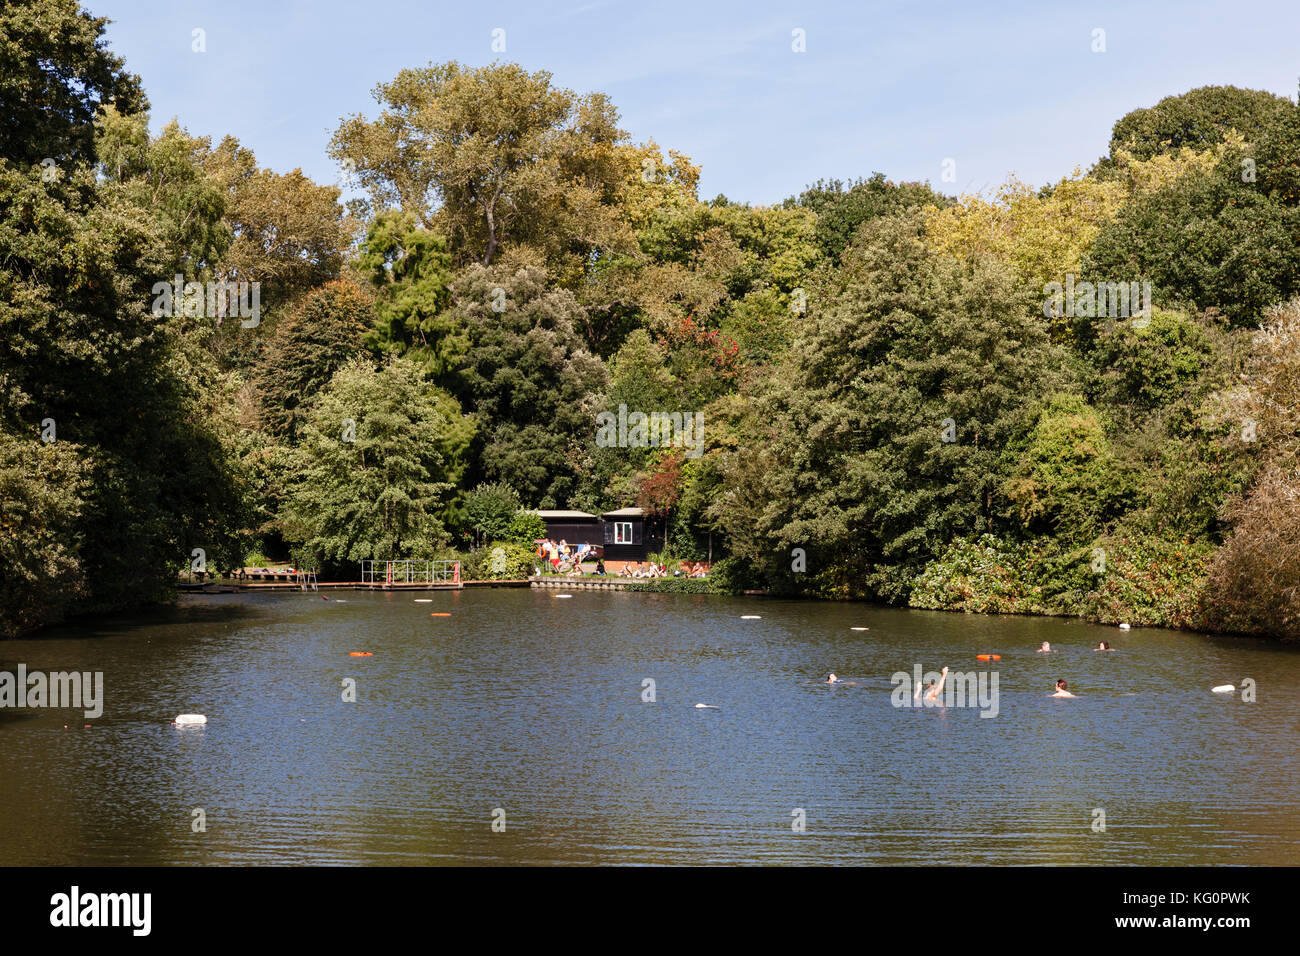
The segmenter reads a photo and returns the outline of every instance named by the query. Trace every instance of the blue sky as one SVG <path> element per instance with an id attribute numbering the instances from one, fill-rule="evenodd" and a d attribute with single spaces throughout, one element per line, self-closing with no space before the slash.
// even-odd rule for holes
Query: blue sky
<path id="1" fill-rule="evenodd" d="M 948 193 L 993 189 L 1011 173 L 1036 186 L 1056 179 L 1104 154 L 1113 122 L 1128 111 L 1199 85 L 1230 84 L 1295 96 L 1300 72 L 1300 4 L 1293 0 L 1234 2 L 947 2 L 801 3 L 578 0 L 483 4 L 383 0 L 376 2 L 260 0 L 82 0 L 91 13 L 109 17 L 108 43 L 144 81 L 156 128 L 173 116 L 196 135 L 236 135 L 263 164 L 281 172 L 297 167 L 320 182 L 339 182 L 341 173 L 324 149 L 343 115 L 378 112 L 370 90 L 405 67 L 452 59 L 477 66 L 501 58 L 551 72 L 558 86 L 609 93 L 631 138 L 681 150 L 702 166 L 700 194 L 760 204 L 780 201 L 820 177 L 852 178 L 879 171 L 896 180 L 927 180 Z M 206 53 L 191 51 L 194 28 L 206 30 Z M 492 52 L 492 30 L 505 30 L 505 53 Z M 794 29 L 804 30 L 807 52 L 792 51 Z M 940 180 L 946 158 L 955 160 L 955 182 Z M 1105 52 L 1092 52 L 1097 28 L 1105 31 Z"/>

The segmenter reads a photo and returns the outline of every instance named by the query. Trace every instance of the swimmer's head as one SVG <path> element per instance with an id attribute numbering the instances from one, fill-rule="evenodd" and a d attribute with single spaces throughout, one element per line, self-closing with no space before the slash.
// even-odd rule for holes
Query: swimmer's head
<path id="1" fill-rule="evenodd" d="M 1040 650 L 1045 651 L 1050 651 L 1051 647 L 1049 642 L 1044 641 L 1041 645 Z"/>
<path id="2" fill-rule="evenodd" d="M 828 682 L 835 682 L 837 679 L 835 673 L 831 672 L 828 677 Z"/>
<path id="3" fill-rule="evenodd" d="M 1100 641 L 1098 648 L 1100 650 L 1106 650 L 1110 649 L 1110 645 L 1105 641 Z"/>
<path id="4" fill-rule="evenodd" d="M 1058 679 L 1055 685 L 1057 690 L 1068 690 L 1068 685 L 1066 680 L 1062 679 Z"/>

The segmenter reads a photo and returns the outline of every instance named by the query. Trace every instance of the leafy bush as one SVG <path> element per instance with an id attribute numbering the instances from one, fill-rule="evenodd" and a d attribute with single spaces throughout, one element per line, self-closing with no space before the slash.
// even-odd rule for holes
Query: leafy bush
<path id="1" fill-rule="evenodd" d="M 512 520 L 521 507 L 518 496 L 509 485 L 499 483 L 481 483 L 465 496 L 464 512 L 466 524 L 476 535 L 475 541 L 505 539 L 513 540 L 515 536 L 509 530 Z"/>
<path id="2" fill-rule="evenodd" d="M 1098 575 L 1097 584 L 1081 600 L 1076 613 L 1099 623 L 1127 622 L 1138 625 L 1193 628 L 1203 626 L 1203 617 L 1199 609 L 1213 546 L 1206 543 L 1174 542 L 1147 535 L 1100 538 L 1094 546 L 1104 551 L 1105 571 Z"/>
<path id="3" fill-rule="evenodd" d="M 541 517 L 536 514 L 522 510 L 515 513 L 509 521 L 505 531 L 504 540 L 531 549 L 537 539 L 546 537 L 546 530 L 545 523 Z"/>
<path id="4" fill-rule="evenodd" d="M 731 594 L 738 594 L 744 591 L 762 588 L 763 582 L 758 572 L 748 560 L 738 557 L 728 557 L 713 564 L 709 570 L 708 578 L 704 579 L 712 582 L 718 593 Z"/>
<path id="5" fill-rule="evenodd" d="M 462 580 L 521 580 L 531 576 L 538 560 L 532 549 L 512 542 L 494 542 L 486 547 L 472 551 L 462 560 Z"/>
<path id="6" fill-rule="evenodd" d="M 1286 638 L 1300 638 L 1300 481 L 1292 471 L 1272 467 L 1262 474 L 1248 495 L 1230 508 L 1235 531 L 1211 560 L 1207 585 L 1201 596 L 1201 607 L 1207 626 L 1227 631 L 1262 631 Z"/>
<path id="7" fill-rule="evenodd" d="M 718 582 L 710 578 L 662 578 L 632 581 L 625 590 L 642 592 L 705 594 L 723 594 L 728 592 L 719 587 Z"/>
<path id="8" fill-rule="evenodd" d="M 1043 587 L 1034 582 L 1033 566 L 1036 556 L 1028 546 L 1006 544 L 988 533 L 975 540 L 963 539 L 954 543 L 938 558 L 931 561 L 915 579 L 909 601 L 911 607 L 983 613 L 1046 613 Z"/>

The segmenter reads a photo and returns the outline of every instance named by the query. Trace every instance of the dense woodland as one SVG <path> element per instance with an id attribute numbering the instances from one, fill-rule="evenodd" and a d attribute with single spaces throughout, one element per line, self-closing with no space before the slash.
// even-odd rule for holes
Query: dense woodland
<path id="1" fill-rule="evenodd" d="M 698 169 L 684 153 L 630 140 L 611 101 L 510 64 L 412 66 L 375 89 L 372 115 L 341 117 L 328 149 L 360 200 L 341 202 L 341 186 L 264 168 L 238 140 L 191 137 L 179 117 L 154 134 L 140 81 L 103 41 L 105 23 L 66 0 L 0 7 L 0 636 L 70 617 L 168 599 L 198 548 L 216 570 L 276 559 L 354 576 L 360 559 L 459 556 L 479 575 L 528 569 L 537 522 L 524 509 L 645 507 L 666 523 L 665 557 L 698 561 L 711 534 L 715 585 L 965 611 L 1085 615 L 1092 620 L 1300 636 L 1300 106 L 1268 92 L 1204 86 L 1117 118 L 1107 155 L 1039 190 L 1010 178 L 995 195 L 958 197 L 883 176 L 817 182 L 775 207 L 697 196 Z M 616 407 L 701 413 L 705 449 L 598 447 L 596 414 Z M 1149 281 L 1154 308 L 1139 318 L 1045 307 L 1047 287 Z M 187 294 L 160 310 L 158 286 L 180 276 L 185 283 L 258 282 L 261 310 L 254 325 Z"/>

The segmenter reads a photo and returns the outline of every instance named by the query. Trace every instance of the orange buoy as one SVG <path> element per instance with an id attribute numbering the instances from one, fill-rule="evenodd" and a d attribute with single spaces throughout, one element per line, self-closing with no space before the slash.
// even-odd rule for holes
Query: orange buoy
<path id="1" fill-rule="evenodd" d="M 366 657 L 373 656 L 373 652 L 350 652 L 348 656 L 357 657 Z"/>
<path id="2" fill-rule="evenodd" d="M 1001 659 L 1000 655 L 992 654 L 982 654 L 976 655 L 976 659 L 982 661 L 1000 661 Z"/>
<path id="3" fill-rule="evenodd" d="M 451 616 L 449 612 L 431 612 L 430 616 L 442 617 Z"/>

